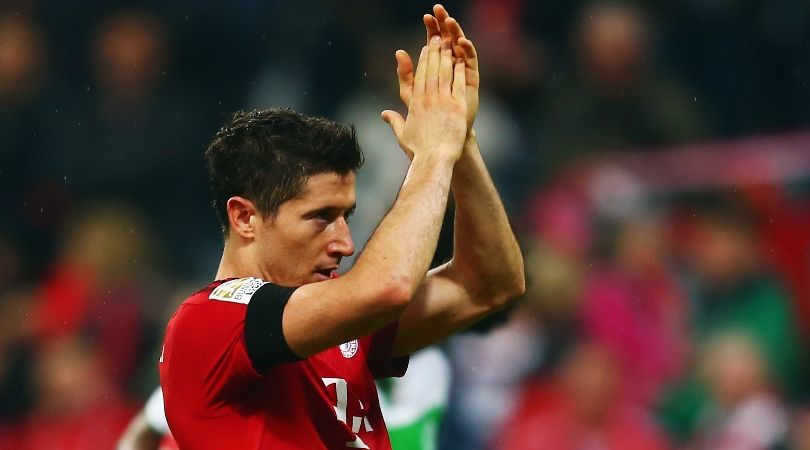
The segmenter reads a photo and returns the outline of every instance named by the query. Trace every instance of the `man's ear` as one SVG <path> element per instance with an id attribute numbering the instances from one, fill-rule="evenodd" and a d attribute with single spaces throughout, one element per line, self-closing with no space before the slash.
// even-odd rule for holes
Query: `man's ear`
<path id="1" fill-rule="evenodd" d="M 256 222 L 250 219 L 258 213 L 255 206 L 251 201 L 239 196 L 235 196 L 228 199 L 226 206 L 230 229 L 230 231 L 237 234 L 244 239 L 252 239 L 255 235 L 255 231 L 254 227 Z"/>

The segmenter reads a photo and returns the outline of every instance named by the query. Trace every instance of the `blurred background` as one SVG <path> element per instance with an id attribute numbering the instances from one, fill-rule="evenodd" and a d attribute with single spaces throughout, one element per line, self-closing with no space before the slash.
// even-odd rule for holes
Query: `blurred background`
<path id="1" fill-rule="evenodd" d="M 453 375 L 439 449 L 810 449 L 810 80 L 810 3 L 804 0 L 544 1 L 455 0 L 444 3 L 479 48 L 482 77 L 481 111 L 475 125 L 484 153 L 523 246 L 529 286 L 526 295 L 507 311 L 442 345 Z M 420 19 L 433 3 L 365 1 L 69 1 L 3 0 L 0 13 L 0 449 L 109 449 L 158 383 L 156 369 L 164 327 L 179 301 L 214 278 L 222 244 L 208 195 L 202 152 L 230 111 L 282 106 L 356 124 L 367 161 L 358 181 L 359 208 L 351 227 L 360 246 L 393 200 L 408 164 L 378 113 L 399 106 L 393 52 L 400 47 L 415 54 L 425 38 Z M 444 234 L 437 261 L 449 254 L 449 234 Z"/>

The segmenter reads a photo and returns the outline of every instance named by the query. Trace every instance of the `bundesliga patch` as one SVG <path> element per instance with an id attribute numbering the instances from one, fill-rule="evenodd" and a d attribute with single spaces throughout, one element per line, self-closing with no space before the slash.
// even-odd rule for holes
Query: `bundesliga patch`
<path id="1" fill-rule="evenodd" d="M 220 285 L 211 292 L 209 299 L 245 304 L 248 304 L 254 293 L 262 286 L 268 283 L 263 280 L 251 277 L 232 280 L 224 283 Z"/>

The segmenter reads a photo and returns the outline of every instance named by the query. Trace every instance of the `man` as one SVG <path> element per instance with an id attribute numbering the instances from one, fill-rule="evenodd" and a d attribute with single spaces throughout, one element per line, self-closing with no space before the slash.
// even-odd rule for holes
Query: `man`
<path id="1" fill-rule="evenodd" d="M 373 379 L 404 374 L 408 355 L 466 327 L 500 307 L 524 290 L 522 257 L 499 198 L 478 151 L 472 125 L 477 109 L 477 64 L 474 47 L 440 5 L 425 18 L 430 43 L 422 49 L 415 72 L 406 52 L 397 52 L 400 93 L 408 105 L 407 119 L 390 110 L 382 113 L 412 163 L 396 200 L 351 270 L 339 278 L 333 275 L 343 257 L 355 252 L 346 220 L 354 208 L 354 182 L 362 158 L 351 128 L 327 120 L 279 110 L 238 113 L 218 133 L 206 153 L 216 209 L 226 234 L 223 255 L 215 281 L 185 301 L 168 324 L 160 366 L 167 420 L 180 448 L 288 449 L 351 448 L 390 449 Z M 452 183 L 456 203 L 454 256 L 450 262 L 428 272 Z"/>

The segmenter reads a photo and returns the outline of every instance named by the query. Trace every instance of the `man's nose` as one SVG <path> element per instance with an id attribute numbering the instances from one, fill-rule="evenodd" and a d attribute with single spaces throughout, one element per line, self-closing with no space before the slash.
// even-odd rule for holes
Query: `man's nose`
<path id="1" fill-rule="evenodd" d="M 328 249 L 329 254 L 343 257 L 344 256 L 350 256 L 354 254 L 355 248 L 350 229 L 345 219 L 341 217 L 334 222 L 335 228 L 335 235 L 329 244 Z"/>

